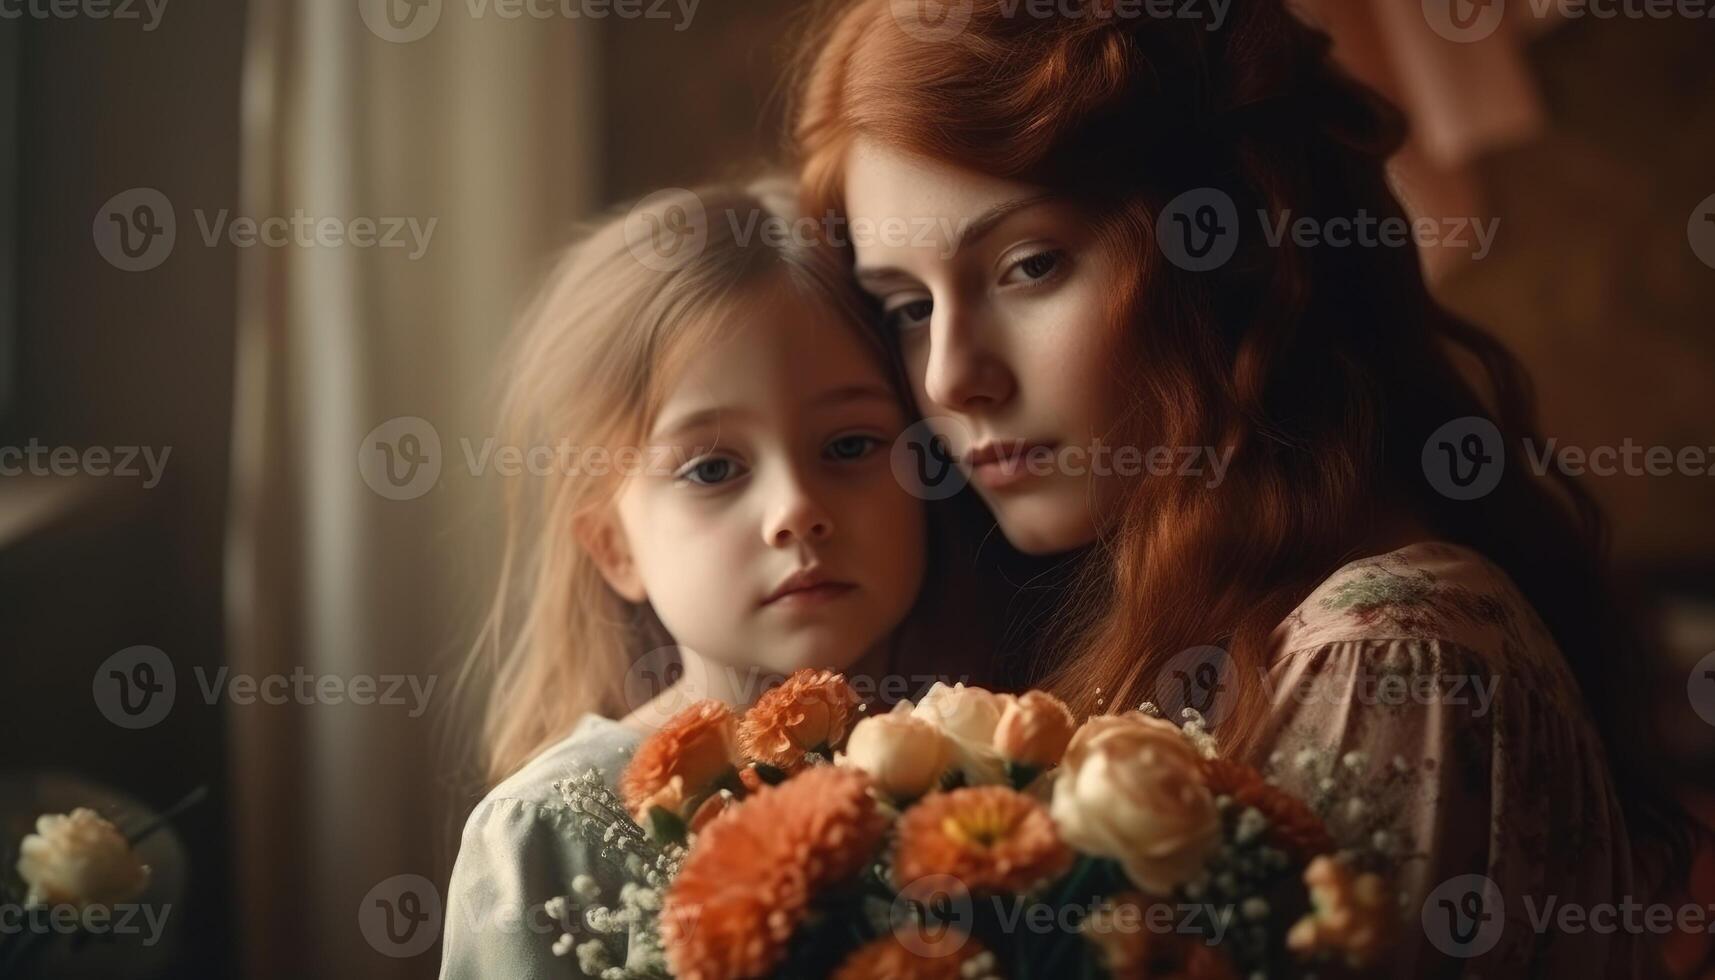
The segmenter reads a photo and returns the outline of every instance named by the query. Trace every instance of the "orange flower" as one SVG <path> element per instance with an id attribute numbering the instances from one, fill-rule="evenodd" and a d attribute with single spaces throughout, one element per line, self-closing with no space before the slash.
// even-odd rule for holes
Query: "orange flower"
<path id="1" fill-rule="evenodd" d="M 1304 802 L 1267 782 L 1254 767 L 1229 760 L 1216 758 L 1202 760 L 1204 779 L 1211 793 L 1231 796 L 1238 807 L 1254 807 L 1269 820 L 1269 837 L 1304 861 L 1334 850 L 1334 844 L 1321 818 Z"/>
<path id="2" fill-rule="evenodd" d="M 1314 906 L 1312 912 L 1301 919 L 1288 931 L 1287 944 L 1292 951 L 1306 957 L 1327 951 L 1343 954 L 1348 965 L 1358 970 L 1376 963 L 1389 945 L 1394 908 L 1384 880 L 1375 873 L 1358 874 L 1328 855 L 1320 855 L 1310 862 L 1302 876 Z"/>
<path id="3" fill-rule="evenodd" d="M 1063 701 L 1044 691 L 1030 690 L 1019 696 L 1003 695 L 1003 708 L 993 736 L 993 745 L 1003 758 L 1026 765 L 1042 768 L 1058 765 L 1077 726 L 1069 709 Z"/>
<path id="4" fill-rule="evenodd" d="M 703 699 L 681 711 L 639 745 L 622 778 L 620 788 L 624 802 L 639 824 L 646 824 L 649 807 L 657 804 L 685 818 L 682 808 L 693 799 L 708 792 L 739 763 L 735 748 L 737 719 L 727 706 L 713 699 Z"/>
<path id="5" fill-rule="evenodd" d="M 993 977 L 994 969 L 977 969 L 984 964 L 972 964 L 979 957 L 993 959 L 979 942 L 961 933 L 948 932 L 936 940 L 914 938 L 910 946 L 904 945 L 894 933 L 871 941 L 850 954 L 833 975 L 833 980 L 962 980 L 971 977 Z"/>
<path id="6" fill-rule="evenodd" d="M 898 823 L 892 873 L 895 886 L 908 890 L 912 882 L 933 875 L 949 875 L 972 891 L 1024 892 L 1058 877 L 1066 871 L 1076 855 L 1060 839 L 1047 810 L 1034 799 L 1004 786 L 979 786 L 932 794 L 905 812 Z"/>
<path id="7" fill-rule="evenodd" d="M 701 830 L 665 898 L 661 914 L 661 935 L 672 974 L 682 980 L 719 980 L 766 975 L 778 963 L 813 899 L 824 889 L 859 872 L 874 855 L 888 826 L 869 791 L 869 778 L 859 770 L 818 765 L 729 807 Z"/>
<path id="8" fill-rule="evenodd" d="M 804 668 L 793 673 L 784 683 L 762 695 L 743 717 L 740 727 L 740 744 L 749 759 L 791 772 L 802 768 L 805 753 L 816 748 L 834 748 L 845 739 L 852 712 L 860 699 L 842 676 L 832 671 Z"/>

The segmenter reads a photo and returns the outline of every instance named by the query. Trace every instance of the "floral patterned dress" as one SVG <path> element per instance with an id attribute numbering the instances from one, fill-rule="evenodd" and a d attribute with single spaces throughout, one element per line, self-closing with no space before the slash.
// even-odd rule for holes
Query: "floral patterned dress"
<path id="1" fill-rule="evenodd" d="M 1269 771 L 1283 787 L 1313 802 L 1327 785 L 1330 764 L 1361 769 L 1371 790 L 1363 805 L 1325 814 L 1337 839 L 1381 843 L 1396 854 L 1394 873 L 1407 898 L 1399 955 L 1390 959 L 1387 975 L 1419 977 L 1639 977 L 1644 919 L 1633 902 L 1630 844 L 1601 743 L 1562 655 L 1543 623 L 1502 570 L 1468 548 L 1441 542 L 1424 542 L 1345 565 L 1313 592 L 1276 630 L 1279 647 L 1270 667 Z"/>

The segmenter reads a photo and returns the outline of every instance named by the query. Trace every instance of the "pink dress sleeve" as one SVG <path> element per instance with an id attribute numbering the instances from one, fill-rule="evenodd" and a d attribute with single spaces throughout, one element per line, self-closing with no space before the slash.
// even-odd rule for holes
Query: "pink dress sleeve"
<path id="1" fill-rule="evenodd" d="M 1277 783 L 1320 809 L 1337 843 L 1379 850 L 1402 895 L 1400 954 L 1390 960 L 1385 974 L 1403 977 L 1495 977 L 1630 978 L 1640 976 L 1641 951 L 1652 927 L 1643 898 L 1632 895 L 1630 843 L 1600 741 L 1562 656 L 1537 616 L 1500 570 L 1466 548 L 1424 543 L 1342 567 L 1282 624 L 1269 677 L 1272 706 L 1265 768 Z M 1327 799 L 1334 765 L 1359 773 L 1366 790 L 1358 805 Z"/>

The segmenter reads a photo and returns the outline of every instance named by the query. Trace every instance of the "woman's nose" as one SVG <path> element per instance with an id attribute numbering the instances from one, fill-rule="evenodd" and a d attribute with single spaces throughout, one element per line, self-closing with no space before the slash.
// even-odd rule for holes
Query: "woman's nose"
<path id="1" fill-rule="evenodd" d="M 1014 375 L 998 352 L 989 348 L 979 319 L 953 306 L 937 304 L 930 323 L 930 354 L 925 366 L 924 393 L 929 400 L 943 409 L 960 414 L 973 414 L 996 408 L 1009 400 L 1015 392 Z"/>

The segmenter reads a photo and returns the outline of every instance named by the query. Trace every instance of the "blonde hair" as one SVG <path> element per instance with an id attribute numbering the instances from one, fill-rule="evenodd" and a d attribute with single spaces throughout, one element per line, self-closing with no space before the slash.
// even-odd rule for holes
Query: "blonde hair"
<path id="1" fill-rule="evenodd" d="M 783 287 L 860 325 L 866 309 L 847 273 L 806 234 L 779 234 L 779 228 L 802 228 L 791 203 L 796 193 L 791 181 L 771 177 L 746 185 L 724 185 L 647 198 L 637 207 L 610 216 L 565 251 L 519 324 L 504 364 L 508 380 L 501 413 L 502 445 L 640 446 L 676 372 L 674 368 L 760 287 Z M 574 522 L 606 506 L 621 482 L 614 475 L 593 476 L 577 467 L 551 467 L 552 472 L 510 478 L 506 487 L 506 528 L 500 577 L 491 608 L 460 684 L 476 678 L 488 682 L 480 702 L 482 770 L 490 788 L 565 733 L 586 712 L 617 713 L 624 700 L 624 677 L 634 655 L 673 642 L 645 603 L 636 607 L 613 592 L 574 535 Z M 652 253 L 654 230 L 676 227 L 683 255 Z M 899 376 L 871 331 L 858 328 L 897 390 L 903 392 Z"/>

